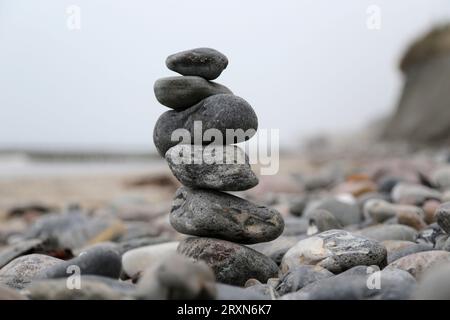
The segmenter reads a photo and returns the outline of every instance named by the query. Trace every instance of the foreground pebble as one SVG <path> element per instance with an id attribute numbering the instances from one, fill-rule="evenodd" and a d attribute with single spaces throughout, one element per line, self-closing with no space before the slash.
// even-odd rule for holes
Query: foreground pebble
<path id="1" fill-rule="evenodd" d="M 450 252 L 439 250 L 430 251 L 420 252 L 408 255 L 396 260 L 387 266 L 387 269 L 400 269 L 404 270 L 408 272 L 417 279 L 418 279 L 431 268 L 436 265 L 442 263 L 446 262 L 450 262 Z"/>
<path id="2" fill-rule="evenodd" d="M 286 253 L 282 260 L 281 267 L 283 274 L 300 265 L 317 265 L 325 268 L 334 273 L 338 273 L 358 265 L 376 265 L 383 267 L 386 265 L 387 253 L 386 249 L 379 242 L 354 235 L 349 232 L 342 230 L 329 230 L 300 241 Z"/>
<path id="3" fill-rule="evenodd" d="M 188 257 L 206 262 L 206 264 L 212 268 L 218 281 L 223 283 L 232 285 L 243 286 L 248 279 L 254 278 L 264 283 L 270 278 L 277 277 L 279 269 L 275 263 L 269 258 L 254 250 L 247 247 L 230 242 L 222 240 L 207 238 L 189 238 L 180 242 L 178 252 Z"/>
<path id="4" fill-rule="evenodd" d="M 244 199 L 228 194 L 216 191 L 208 190 L 193 189 L 181 187 L 176 192 L 170 215 L 170 221 L 172 226 L 178 231 L 184 234 L 217 238 L 240 243 L 255 243 L 273 240 L 279 236 L 283 231 L 284 225 L 283 219 L 277 211 L 263 206 L 258 206 Z"/>

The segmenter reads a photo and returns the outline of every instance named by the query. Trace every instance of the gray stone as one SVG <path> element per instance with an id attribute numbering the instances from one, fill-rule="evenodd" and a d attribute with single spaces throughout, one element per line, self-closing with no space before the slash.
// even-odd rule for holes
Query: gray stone
<path id="1" fill-rule="evenodd" d="M 275 263 L 269 258 L 250 248 L 227 241 L 208 238 L 189 238 L 180 242 L 178 252 L 188 257 L 198 260 L 203 260 L 212 268 L 216 276 L 217 281 L 227 284 L 243 286 L 248 279 L 254 278 L 264 283 L 270 278 L 277 277 L 279 269 Z"/>
<path id="2" fill-rule="evenodd" d="M 211 143 L 214 138 L 204 137 L 205 130 L 213 129 L 217 129 L 213 132 L 208 130 L 208 133 L 220 132 L 222 135 L 222 144 L 230 144 L 242 142 L 251 138 L 256 132 L 258 125 L 257 117 L 251 106 L 243 99 L 234 95 L 228 94 L 218 94 L 204 99 L 194 106 L 186 110 L 178 112 L 173 110 L 163 113 L 158 120 L 154 128 L 153 137 L 154 143 L 160 155 L 164 157 L 167 150 L 181 142 L 183 144 L 201 144 L 206 145 Z M 172 141 L 172 133 L 178 129 L 186 129 L 189 133 L 191 137 L 186 137 L 186 141 L 180 137 Z M 197 124 L 198 132 L 201 133 L 196 142 L 194 133 L 195 121 Z M 244 134 L 237 134 L 240 128 Z"/>
<path id="3" fill-rule="evenodd" d="M 446 165 L 448 166 L 441 167 L 434 171 L 431 177 L 431 179 L 434 185 L 438 187 L 442 190 L 445 190 L 450 189 L 450 166 Z"/>
<path id="4" fill-rule="evenodd" d="M 281 236 L 276 239 L 269 242 L 259 243 L 251 245 L 249 247 L 269 257 L 278 265 L 281 263 L 282 258 L 287 251 L 299 241 L 299 237 L 291 236 Z"/>
<path id="5" fill-rule="evenodd" d="M 283 219 L 277 211 L 263 206 L 258 206 L 244 199 L 228 194 L 210 190 L 191 189 L 186 187 L 180 187 L 176 192 L 170 216 L 170 224 L 179 232 L 191 235 L 211 237 L 227 240 L 240 243 L 255 243 L 273 240 L 282 233 L 284 225 Z"/>
<path id="6" fill-rule="evenodd" d="M 0 253 L 0 269 L 8 263 L 18 257 L 30 253 L 34 250 L 41 248 L 44 242 L 40 239 L 32 239 L 18 242 L 3 249 Z"/>
<path id="7" fill-rule="evenodd" d="M 208 147 L 187 145 L 176 145 L 167 151 L 165 157 L 174 176 L 184 185 L 193 188 L 200 188 L 227 191 L 240 191 L 250 189 L 258 184 L 258 179 L 251 169 L 248 158 L 242 149 L 234 145 L 228 146 L 216 145 Z"/>
<path id="8" fill-rule="evenodd" d="M 304 215 L 307 219 L 313 214 L 315 209 L 321 209 L 326 210 L 332 214 L 343 227 L 348 225 L 360 223 L 362 219 L 362 215 L 357 204 L 352 204 L 344 202 L 334 198 L 326 198 L 321 200 L 315 201 L 310 203 L 305 210 Z"/>
<path id="9" fill-rule="evenodd" d="M 387 225 L 377 225 L 365 228 L 360 230 L 356 233 L 368 238 L 373 239 L 378 241 L 393 240 L 415 241 L 418 234 L 416 230 L 408 226 L 397 224 L 391 224 Z"/>
<path id="10" fill-rule="evenodd" d="M 21 289 L 28 285 L 43 270 L 58 264 L 62 263 L 63 260 L 49 256 L 40 254 L 32 254 L 19 257 L 13 260 L 2 268 L 0 271 L 0 283 L 16 289 Z"/>
<path id="11" fill-rule="evenodd" d="M 331 277 L 314 282 L 296 292 L 285 295 L 281 298 L 284 300 L 380 300 L 404 300 L 409 299 L 415 287 L 416 283 L 414 279 L 408 273 L 401 270 L 393 271 L 383 271 L 379 272 L 379 286 L 377 286 L 376 276 L 369 278 L 374 272 L 367 273 L 366 275 L 352 275 L 344 274 Z"/>
<path id="12" fill-rule="evenodd" d="M 427 200 L 433 199 L 437 200 L 441 200 L 442 194 L 438 190 L 432 189 L 423 185 L 407 183 L 398 183 L 393 189 L 391 193 L 391 197 L 394 202 L 402 204 L 416 205 L 421 206 Z"/>
<path id="13" fill-rule="evenodd" d="M 210 80 L 216 79 L 228 65 L 228 60 L 226 56 L 215 49 L 207 48 L 197 48 L 195 49 L 187 50 L 170 55 L 166 60 L 166 65 L 169 69 L 185 76 L 198 76 Z"/>
<path id="14" fill-rule="evenodd" d="M 291 270 L 290 270 L 280 278 L 280 282 L 276 288 L 276 290 L 281 296 L 289 293 L 297 291 L 309 284 L 319 280 L 334 276 L 331 272 L 326 269 L 319 266 L 304 265 L 302 266 L 295 267 Z"/>
<path id="15" fill-rule="evenodd" d="M 202 261 L 194 261 L 178 254 L 173 254 L 162 259 L 157 265 L 145 270 L 137 285 L 137 291 L 136 296 L 140 299 L 175 299 L 179 300 L 204 299 L 214 299 L 216 295 L 215 277 L 213 271 Z"/>
<path id="16" fill-rule="evenodd" d="M 279 294 L 277 292 L 271 285 L 267 284 L 263 284 L 261 283 L 257 280 L 253 279 L 249 279 L 246 283 L 245 286 L 245 290 L 248 291 L 255 292 L 256 294 L 260 294 L 266 298 L 268 300 L 274 300 L 278 298 L 279 298 Z"/>
<path id="17" fill-rule="evenodd" d="M 307 232 L 309 236 L 321 232 L 334 229 L 341 229 L 342 226 L 333 214 L 326 210 L 322 209 L 317 209 L 312 211 L 309 215 L 309 227 Z"/>
<path id="18" fill-rule="evenodd" d="M 450 234 L 450 202 L 445 202 L 447 203 L 444 203 L 437 209 L 436 214 L 437 222 L 440 227 L 447 233 Z"/>
<path id="19" fill-rule="evenodd" d="M 285 224 L 283 233 L 281 234 L 284 236 L 297 236 L 306 235 L 307 232 L 309 227 L 309 222 L 307 218 L 302 218 L 304 217 L 299 218 L 294 216 L 289 216 L 285 218 L 284 219 L 284 224 Z"/>
<path id="20" fill-rule="evenodd" d="M 200 77 L 192 76 L 177 76 L 175 77 L 169 77 L 158 79 L 154 85 L 154 92 L 157 100 L 162 104 L 177 111 L 186 109 L 191 107 L 208 97 L 218 94 L 233 94 L 227 87 L 217 83 L 208 81 Z"/>
<path id="21" fill-rule="evenodd" d="M 104 244 L 99 244 L 82 253 L 77 257 L 57 264 L 45 269 L 39 274 L 38 278 L 44 279 L 59 278 L 65 278 L 75 271 L 72 270 L 73 266 L 78 267 L 82 275 L 95 275 L 108 277 L 118 279 L 122 268 L 121 261 L 121 257 L 118 248 L 115 246 Z"/>
<path id="22" fill-rule="evenodd" d="M 425 273 L 416 290 L 414 293 L 413 298 L 420 300 L 450 300 L 450 263 L 446 263 L 435 266 Z"/>
<path id="23" fill-rule="evenodd" d="M 376 241 L 367 239 L 360 236 L 354 235 L 347 231 L 341 230 L 330 230 L 315 235 L 300 241 L 286 253 L 282 260 L 281 267 L 283 273 L 301 265 L 317 265 L 325 268 L 334 273 L 338 273 L 358 265 L 377 265 L 381 267 L 385 267 L 387 252 L 385 247 Z"/>

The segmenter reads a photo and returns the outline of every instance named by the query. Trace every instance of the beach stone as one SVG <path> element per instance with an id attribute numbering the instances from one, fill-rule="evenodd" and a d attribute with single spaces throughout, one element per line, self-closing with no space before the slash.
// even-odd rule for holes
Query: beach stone
<path id="1" fill-rule="evenodd" d="M 176 192 L 170 216 L 170 223 L 180 233 L 199 236 L 213 237 L 235 242 L 248 244 L 269 241 L 276 238 L 282 233 L 284 226 L 283 218 L 276 210 L 263 206 L 258 206 L 246 200 L 232 195 L 211 190 L 192 189 L 185 187 L 180 187 Z"/>
<path id="2" fill-rule="evenodd" d="M 445 166 L 439 168 L 433 172 L 431 176 L 431 180 L 435 186 L 439 187 L 442 190 L 450 189 L 450 166 Z"/>
<path id="3" fill-rule="evenodd" d="M 237 286 L 230 285 L 221 283 L 216 283 L 217 293 L 216 300 L 267 300 L 267 296 L 263 294 L 256 290 L 248 290 L 248 288 L 244 288 Z"/>
<path id="4" fill-rule="evenodd" d="M 194 261 L 178 254 L 172 254 L 167 256 L 157 264 L 145 270 L 137 285 L 137 291 L 136 296 L 140 299 L 174 299 L 179 300 L 208 299 L 214 299 L 216 295 L 215 276 L 211 268 L 203 261 Z"/>
<path id="5" fill-rule="evenodd" d="M 228 65 L 228 60 L 226 56 L 215 49 L 207 48 L 197 48 L 195 49 L 187 50 L 170 55 L 166 60 L 166 65 L 169 69 L 185 76 L 198 76 L 210 80 L 216 79 Z"/>
<path id="6" fill-rule="evenodd" d="M 113 245 L 103 244 L 98 244 L 83 252 L 79 256 L 52 266 L 43 270 L 39 275 L 38 278 L 42 279 L 65 278 L 69 276 L 73 271 L 69 272 L 71 267 L 74 266 L 78 267 L 81 275 L 96 275 L 118 279 L 119 278 L 122 266 L 120 253 L 117 247 Z"/>
<path id="7" fill-rule="evenodd" d="M 429 244 L 426 244 L 422 243 L 420 244 L 414 244 L 398 250 L 389 254 L 388 255 L 388 264 L 389 264 L 401 258 L 414 253 L 433 250 L 433 246 Z"/>
<path id="8" fill-rule="evenodd" d="M 124 231 L 122 224 L 118 219 L 104 216 L 93 217 L 89 216 L 84 212 L 77 209 L 71 209 L 61 214 L 48 214 L 39 218 L 35 222 L 25 235 L 26 239 L 43 239 L 47 244 L 55 249 L 75 249 L 100 241 L 110 240 L 105 238 L 99 239 L 98 236 L 102 237 L 108 233 L 109 238 L 119 237 Z"/>
<path id="9" fill-rule="evenodd" d="M 426 201 L 432 199 L 437 200 L 441 200 L 442 194 L 438 191 L 422 185 L 417 184 L 405 183 L 398 183 L 393 189 L 391 193 L 391 197 L 394 202 L 402 204 L 416 205 L 421 206 Z"/>
<path id="10" fill-rule="evenodd" d="M 418 300 L 450 300 L 450 263 L 445 263 L 434 266 L 424 274 L 415 291 L 413 297 Z"/>
<path id="11" fill-rule="evenodd" d="M 32 239 L 28 240 L 22 241 L 11 245 L 5 248 L 0 251 L 0 269 L 8 263 L 18 257 L 24 255 L 31 253 L 36 250 L 42 249 L 43 245 L 43 241 L 40 239 Z"/>
<path id="12" fill-rule="evenodd" d="M 305 210 L 304 215 L 308 219 L 314 212 L 314 210 L 321 209 L 325 210 L 329 212 L 336 218 L 339 223 L 343 226 L 360 223 L 362 218 L 360 211 L 356 203 L 352 204 L 339 200 L 335 198 L 326 198 L 324 199 L 310 202 Z"/>
<path id="13" fill-rule="evenodd" d="M 167 151 L 165 157 L 171 170 L 174 175 L 183 185 L 193 188 L 200 188 L 225 191 L 239 191 L 246 190 L 255 186 L 258 184 L 258 179 L 251 169 L 248 158 L 242 149 L 234 145 L 220 146 L 216 145 L 207 147 L 187 145 L 176 145 Z"/>
<path id="14" fill-rule="evenodd" d="M 430 224 L 436 222 L 436 216 L 435 214 L 437 210 L 441 204 L 441 202 L 436 200 L 428 200 L 423 204 L 422 208 L 425 214 L 425 218 L 424 219 L 427 224 Z"/>
<path id="15" fill-rule="evenodd" d="M 279 295 L 271 285 L 267 284 L 263 284 L 258 281 L 258 280 L 254 279 L 250 279 L 246 282 L 245 286 L 245 290 L 254 292 L 263 296 L 268 300 L 274 300 L 280 297 L 279 296 Z"/>
<path id="16" fill-rule="evenodd" d="M 339 222 L 335 217 L 335 216 L 328 211 L 323 209 L 317 209 L 312 211 L 309 215 L 309 227 L 307 231 L 307 235 L 312 235 L 321 232 L 334 229 L 341 229 L 342 225 Z"/>
<path id="17" fill-rule="evenodd" d="M 444 250 L 449 251 L 445 248 L 447 248 L 446 244 L 447 244 L 449 237 L 449 235 L 445 234 L 441 234 L 437 236 L 435 240 L 434 249 L 439 250 Z"/>
<path id="18" fill-rule="evenodd" d="M 401 220 L 407 223 L 400 223 L 403 224 L 412 224 L 411 227 L 417 226 L 421 228 L 426 226 L 423 218 L 425 215 L 422 209 L 418 207 L 410 205 L 404 205 L 392 204 L 388 202 L 383 200 L 374 199 L 366 202 L 363 210 L 365 215 L 371 217 L 375 222 L 381 223 L 391 218 L 396 217 Z"/>
<path id="19" fill-rule="evenodd" d="M 381 267 L 385 267 L 387 251 L 379 242 L 354 235 L 347 231 L 341 230 L 329 230 L 300 241 L 286 253 L 282 260 L 281 267 L 282 272 L 285 273 L 294 268 L 301 265 L 317 265 L 325 268 L 334 273 L 339 273 L 358 265 L 377 265 Z"/>
<path id="20" fill-rule="evenodd" d="M 408 255 L 401 258 L 391 263 L 385 268 L 389 269 L 387 270 L 395 268 L 404 270 L 408 272 L 417 279 L 420 279 L 423 274 L 432 267 L 440 263 L 446 262 L 450 262 L 450 252 L 439 250 L 434 250 L 432 251 L 428 251 L 420 252 Z"/>
<path id="21" fill-rule="evenodd" d="M 397 177 L 390 176 L 387 176 L 383 177 L 377 182 L 378 186 L 378 190 L 380 193 L 389 194 L 391 193 L 393 188 L 399 183 L 403 181 L 404 179 Z"/>
<path id="22" fill-rule="evenodd" d="M 447 203 L 444 203 L 437 209 L 436 214 L 436 219 L 438 224 L 446 233 L 450 234 L 450 202 L 445 202 Z"/>
<path id="23" fill-rule="evenodd" d="M 154 85 L 154 92 L 157 100 L 162 104 L 177 111 L 186 109 L 191 107 L 208 97 L 218 94 L 232 94 L 232 92 L 226 87 L 218 83 L 208 81 L 200 77 L 194 76 L 176 76 L 174 77 L 169 77 L 158 79 Z"/>
<path id="24" fill-rule="evenodd" d="M 207 238 L 188 238 L 180 242 L 177 251 L 182 254 L 193 259 L 205 261 L 214 271 L 217 281 L 223 283 L 232 285 L 243 286 L 248 279 L 254 278 L 264 283 L 270 278 L 277 276 L 279 270 L 277 266 L 271 259 L 252 249 L 238 244 L 222 240 Z"/>
<path id="25" fill-rule="evenodd" d="M 91 279 L 81 276 L 80 281 L 81 285 L 79 289 L 75 288 L 71 289 L 68 285 L 68 279 L 48 279 L 36 281 L 26 288 L 26 295 L 33 300 L 116 300 L 131 299 L 131 298 L 116 290 L 112 287 L 101 281 Z"/>
<path id="26" fill-rule="evenodd" d="M 412 276 L 401 270 L 385 271 L 373 271 L 378 272 L 380 287 L 376 286 L 376 280 L 369 278 L 373 273 L 366 273 L 366 275 L 352 275 L 344 274 L 319 280 L 310 284 L 296 292 L 284 295 L 281 299 L 286 300 L 404 300 L 409 299 L 417 283 Z M 371 269 L 376 270 L 376 268 Z"/>
<path id="27" fill-rule="evenodd" d="M 214 133 L 221 133 L 222 144 L 230 144 L 242 142 L 251 138 L 256 132 L 258 125 L 257 117 L 250 104 L 240 97 L 230 94 L 219 94 L 208 97 L 197 104 L 189 109 L 178 112 L 173 110 L 163 113 L 158 119 L 154 129 L 153 136 L 154 143 L 160 155 L 164 157 L 167 150 L 179 143 L 182 138 L 180 135 L 172 142 L 172 133 L 178 129 L 187 129 L 180 133 L 185 135 L 188 131 L 190 135 L 181 141 L 181 144 L 201 144 L 206 145 L 211 143 L 215 136 Z M 203 135 L 206 133 L 213 135 L 212 138 Z M 199 133 L 194 135 L 194 128 Z M 241 135 L 237 130 L 245 132 Z"/>
<path id="28" fill-rule="evenodd" d="M 281 263 L 282 258 L 287 251 L 299 241 L 299 237 L 293 236 L 281 236 L 271 241 L 255 244 L 248 246 L 251 248 L 269 257 L 278 265 Z"/>
<path id="29" fill-rule="evenodd" d="M 437 223 L 432 223 L 434 224 L 431 224 L 426 228 L 420 231 L 417 237 L 416 242 L 419 243 L 427 243 L 432 245 L 435 246 L 437 239 L 445 235 L 445 233 Z"/>
<path id="30" fill-rule="evenodd" d="M 373 239 L 378 241 L 393 240 L 415 241 L 418 235 L 417 231 L 409 226 L 398 224 L 391 224 L 387 225 L 377 225 L 365 228 L 360 230 L 355 233 L 367 238 Z"/>
<path id="31" fill-rule="evenodd" d="M 276 290 L 280 296 L 293 292 L 297 291 L 309 284 L 319 280 L 334 276 L 335 275 L 326 269 L 319 266 L 305 265 L 298 266 L 290 270 L 281 277 L 279 283 L 276 288 Z"/>
<path id="32" fill-rule="evenodd" d="M 415 242 L 410 241 L 398 240 L 386 240 L 381 242 L 385 247 L 387 251 L 388 255 L 402 249 L 406 248 L 410 246 L 415 245 Z"/>
<path id="33" fill-rule="evenodd" d="M 0 286 L 0 300 L 26 300 L 26 298 L 18 292 L 18 291 L 5 286 Z"/>
<path id="34" fill-rule="evenodd" d="M 53 266 L 61 263 L 63 260 L 49 256 L 40 254 L 29 254 L 16 258 L 0 269 L 0 285 L 5 285 L 15 289 L 21 289 L 31 283 L 41 271 Z"/>
<path id="35" fill-rule="evenodd" d="M 175 253 L 179 243 L 178 241 L 173 241 L 160 244 L 151 245 L 134 249 L 126 252 L 122 256 L 122 264 L 123 270 L 125 274 L 132 278 L 136 278 L 146 269 L 158 264 L 161 260 Z"/>
<path id="36" fill-rule="evenodd" d="M 143 237 L 127 240 L 119 243 L 119 248 L 121 255 L 128 251 L 142 247 L 159 244 L 166 243 L 172 241 L 168 236 L 164 235 L 156 237 Z"/>
<path id="37" fill-rule="evenodd" d="M 310 201 L 310 197 L 309 197 L 305 195 L 303 196 L 299 196 L 291 200 L 289 206 L 289 213 L 295 216 L 300 217 L 302 216 L 304 211 L 307 206 L 308 202 Z"/>

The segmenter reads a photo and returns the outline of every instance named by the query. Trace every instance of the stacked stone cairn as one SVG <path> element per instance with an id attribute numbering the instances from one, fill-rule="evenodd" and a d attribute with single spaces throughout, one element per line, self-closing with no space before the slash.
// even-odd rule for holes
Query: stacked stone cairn
<path id="1" fill-rule="evenodd" d="M 244 245 L 270 241 L 275 239 L 283 232 L 284 224 L 283 217 L 276 210 L 255 204 L 224 191 L 243 191 L 258 185 L 258 179 L 251 169 L 248 158 L 244 151 L 234 144 L 246 141 L 252 137 L 257 130 L 258 122 L 255 112 L 245 100 L 233 94 L 226 86 L 210 81 L 217 78 L 228 65 L 227 57 L 214 49 L 206 48 L 198 48 L 177 53 L 169 56 L 166 61 L 166 67 L 182 75 L 159 79 L 155 82 L 154 91 L 158 102 L 174 110 L 167 111 L 160 116 L 154 129 L 153 139 L 159 153 L 166 159 L 173 174 L 183 185 L 176 192 L 170 214 L 170 223 L 178 232 L 192 236 L 181 241 L 177 249 L 179 253 L 190 258 L 206 262 L 213 270 L 218 282 L 234 285 L 243 286 L 250 279 L 256 279 L 264 283 L 270 278 L 278 276 L 279 269 L 274 260 Z M 240 130 L 246 134 L 235 134 Z M 222 139 L 218 138 L 217 133 L 221 134 Z"/>

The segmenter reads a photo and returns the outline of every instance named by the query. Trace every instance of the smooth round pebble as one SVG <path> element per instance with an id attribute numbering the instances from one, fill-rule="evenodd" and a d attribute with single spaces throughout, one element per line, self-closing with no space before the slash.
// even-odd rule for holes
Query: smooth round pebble
<path id="1" fill-rule="evenodd" d="M 400 269 L 404 270 L 408 272 L 417 279 L 420 279 L 423 274 L 432 267 L 440 263 L 446 262 L 450 262 L 450 252 L 439 250 L 434 250 L 432 251 L 428 251 L 420 252 L 408 255 L 396 260 L 388 265 L 385 269 Z"/>

